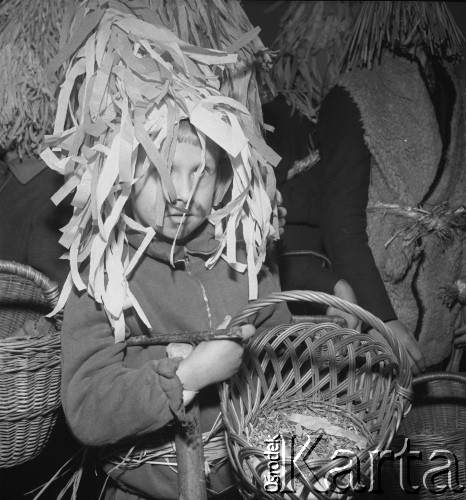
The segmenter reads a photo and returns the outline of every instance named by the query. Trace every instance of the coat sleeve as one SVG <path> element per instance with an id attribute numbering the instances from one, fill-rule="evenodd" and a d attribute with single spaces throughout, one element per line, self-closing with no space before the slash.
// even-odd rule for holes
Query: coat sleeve
<path id="1" fill-rule="evenodd" d="M 347 91 L 339 87 L 334 87 L 323 102 L 318 119 L 318 133 L 322 173 L 322 187 L 319 208 L 319 223 L 322 233 L 324 246 L 331 261 L 334 273 L 348 281 L 355 292 L 359 305 L 384 321 L 388 321 L 397 318 L 391 304 L 368 243 L 366 210 L 370 177 L 370 154 L 364 142 L 364 134 L 358 109 Z"/>
<path id="2" fill-rule="evenodd" d="M 141 436 L 158 430 L 174 419 L 174 415 L 183 418 L 182 385 L 176 373 L 180 360 L 166 358 L 158 360 L 151 359 L 149 348 L 133 347 L 127 349 L 140 349 L 142 364 L 138 369 L 128 368 L 125 363 L 126 343 L 115 343 L 112 331 L 105 314 L 98 304 L 86 293 L 72 293 L 66 305 L 62 335 L 62 371 L 61 392 L 63 409 L 70 428 L 79 441 L 90 446 L 100 446 L 117 442 L 126 438 Z"/>

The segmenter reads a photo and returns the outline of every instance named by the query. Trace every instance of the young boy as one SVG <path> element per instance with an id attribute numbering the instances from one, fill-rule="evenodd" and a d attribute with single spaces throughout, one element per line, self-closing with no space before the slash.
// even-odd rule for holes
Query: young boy
<path id="1" fill-rule="evenodd" d="M 101 307 L 86 294 L 73 292 L 67 302 L 62 338 L 62 400 L 68 423 L 78 439 L 88 446 L 102 446 L 128 439 L 148 438 L 165 442 L 172 437 L 165 426 L 177 418 L 183 418 L 183 402 L 187 404 L 194 393 L 200 391 L 202 432 L 209 431 L 217 418 L 219 410 L 214 384 L 232 376 L 239 368 L 243 351 L 242 345 L 233 341 L 214 341 L 202 343 L 184 360 L 167 358 L 165 346 L 125 347 L 124 343 L 116 344 L 108 321 Z M 226 316 L 239 311 L 247 304 L 248 280 L 245 274 L 234 272 L 224 260 L 220 260 L 211 270 L 206 269 L 205 262 L 218 248 L 219 242 L 215 240 L 213 226 L 207 221 L 216 193 L 223 189 L 221 169 L 229 166 L 222 163 L 222 151 L 209 140 L 206 146 L 206 167 L 197 180 L 202 151 L 195 134 L 190 130 L 189 134 L 179 136 L 170 173 L 177 193 L 176 203 L 166 209 L 163 226 L 155 226 L 156 234 L 129 280 L 129 284 L 149 320 L 154 334 L 199 331 L 220 326 Z M 135 470 L 116 469 L 112 474 L 121 487 L 150 498 L 178 498 L 177 477 L 165 466 L 144 465 Z M 144 173 L 135 186 L 129 205 L 135 220 L 144 225 L 153 225 L 158 175 L 153 168 Z M 285 323 L 290 319 L 285 309 L 279 308 L 262 315 L 256 321 L 256 325 Z M 260 296 L 278 290 L 270 273 L 263 269 L 258 276 Z M 130 310 L 125 318 L 128 334 L 135 335 L 147 334 L 147 329 Z M 210 476 L 210 488 L 219 491 L 230 485 L 224 470 Z M 128 236 L 131 253 L 139 246 L 142 236 L 132 232 Z M 256 331 L 251 324 L 243 327 L 244 339 L 248 338 Z M 170 264 L 170 255 L 177 232 L 178 236 L 174 253 L 174 268 Z M 190 205 L 186 204 L 196 181 L 197 185 Z M 161 430 L 166 439 L 151 435 Z M 182 122 L 181 129 L 188 127 L 187 122 Z"/>
<path id="2" fill-rule="evenodd" d="M 88 10 L 83 20 L 84 26 L 97 11 L 100 25 L 88 39 L 84 53 L 93 60 L 82 61 L 83 51 L 75 53 L 61 92 L 72 93 L 77 75 L 86 73 L 78 93 L 81 108 L 71 120 L 76 124 L 65 131 L 57 118 L 54 141 L 65 157 L 58 160 L 49 149 L 43 156 L 54 169 L 64 165 L 68 180 L 58 198 L 76 186 L 74 217 L 65 229 L 63 240 L 70 249 L 71 272 L 62 296 L 67 298 L 62 335 L 62 405 L 71 430 L 84 445 L 101 448 L 103 457 L 113 454 L 105 448 L 113 444 L 126 449 L 120 456 L 130 458 L 134 445 L 140 450 L 170 444 L 174 437 L 172 422 L 184 419 L 184 408 L 198 392 L 201 430 L 210 431 L 219 417 L 219 402 L 216 384 L 231 377 L 240 367 L 243 345 L 233 341 L 201 342 L 186 359 L 168 358 L 165 346 L 131 347 L 121 342 L 130 336 L 200 331 L 227 325 L 229 316 L 241 311 L 252 296 L 263 296 L 278 289 L 272 275 L 261 265 L 267 240 L 273 235 L 271 203 L 262 173 L 272 155 L 260 137 L 255 136 L 248 110 L 219 94 L 211 65 L 200 59 L 229 61 L 231 56 L 182 44 L 172 33 L 116 11 Z M 105 499 L 178 499 L 177 476 L 170 464 L 139 459 L 139 463 L 104 463 L 104 468 L 111 476 Z M 227 460 L 212 468 L 207 481 L 210 491 L 225 494 L 232 486 Z M 259 312 L 254 325 L 261 328 L 289 322 L 291 316 L 284 305 Z M 107 56 L 98 57 L 104 35 L 109 38 Z M 252 325 L 242 327 L 245 341 L 256 331 Z M 106 71 L 108 85 L 102 93 L 102 72 Z M 136 72 L 145 73 L 135 85 Z"/>

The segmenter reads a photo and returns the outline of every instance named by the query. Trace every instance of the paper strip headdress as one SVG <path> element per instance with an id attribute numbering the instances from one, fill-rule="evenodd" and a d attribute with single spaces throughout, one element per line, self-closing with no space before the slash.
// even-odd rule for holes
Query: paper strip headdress
<path id="1" fill-rule="evenodd" d="M 127 279 L 139 257 L 154 235 L 154 229 L 143 227 L 126 214 L 124 208 L 135 181 L 135 164 L 138 147 L 145 148 L 148 168 L 156 168 L 161 181 L 157 198 L 156 221 L 162 221 L 166 201 L 174 200 L 175 193 L 169 172 L 180 120 L 188 118 L 202 140 L 208 137 L 226 151 L 233 171 L 229 204 L 209 216 L 220 244 L 219 250 L 207 263 L 212 267 L 221 256 L 236 270 L 248 272 L 250 299 L 257 296 L 257 275 L 265 256 L 267 242 L 277 234 L 273 226 L 275 186 L 272 168 L 280 159 L 265 143 L 251 114 L 245 106 L 220 92 L 220 79 L 226 67 L 236 62 L 236 54 L 202 48 L 184 42 L 167 28 L 141 19 L 123 3 L 90 1 L 81 5 L 71 26 L 69 39 L 52 64 L 51 71 L 63 60 L 70 60 L 59 94 L 53 135 L 46 137 L 47 148 L 40 155 L 50 167 L 65 175 L 65 184 L 52 198 L 57 204 L 73 191 L 73 217 L 64 229 L 60 242 L 68 249 L 71 271 L 65 284 L 56 311 L 62 307 L 73 285 L 79 290 L 86 290 L 104 309 L 115 332 L 116 342 L 124 339 L 124 308 L 133 306 L 146 324 L 147 319 L 128 286 Z M 143 243 L 131 260 L 125 250 L 127 228 L 146 234 Z M 246 243 L 247 264 L 237 261 L 236 242 L 239 233 Z M 80 274 L 80 264 L 89 259 L 89 272 L 87 285 Z"/>
<path id="2" fill-rule="evenodd" d="M 0 5 L 0 65 L 3 70 L 0 75 L 0 149 L 15 146 L 20 156 L 33 157 L 40 153 L 43 136 L 52 132 L 56 106 L 55 89 L 62 76 L 63 66 L 58 67 L 55 73 L 45 74 L 45 67 L 57 54 L 68 31 L 76 9 L 75 0 L 1 0 Z M 263 123 L 257 86 L 263 87 L 274 94 L 274 88 L 268 73 L 271 68 L 271 57 L 258 36 L 259 28 L 253 28 L 238 0 L 125 0 L 125 4 L 140 18 L 152 23 L 163 25 L 184 41 L 200 47 L 217 49 L 239 54 L 236 66 L 225 67 L 221 92 L 238 100 L 248 108 L 258 123 Z"/>

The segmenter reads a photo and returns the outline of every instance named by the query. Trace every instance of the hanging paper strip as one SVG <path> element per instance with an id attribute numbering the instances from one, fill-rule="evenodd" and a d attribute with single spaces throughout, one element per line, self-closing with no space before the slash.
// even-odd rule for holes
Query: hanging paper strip
<path id="1" fill-rule="evenodd" d="M 206 137 L 218 144 L 229 156 L 232 172 L 228 205 L 213 212 L 209 218 L 223 249 L 209 260 L 208 267 L 212 267 L 221 256 L 236 270 L 249 273 L 249 298 L 257 296 L 257 274 L 265 257 L 266 243 L 277 235 L 272 224 L 275 210 L 273 206 L 275 187 L 272 171 L 279 159 L 266 145 L 248 108 L 243 104 L 221 94 L 219 78 L 236 59 L 236 54 L 192 46 L 162 25 L 141 19 L 119 2 L 114 2 L 107 9 L 107 2 L 82 2 L 71 25 L 69 39 L 48 68 L 52 71 L 63 63 L 67 64 L 65 79 L 59 94 L 59 107 L 53 135 L 46 138 L 47 147 L 40 156 L 50 167 L 64 174 L 67 180 L 53 200 L 58 202 L 73 191 L 74 215 L 63 231 L 62 243 L 69 249 L 70 279 L 77 289 L 87 288 L 88 293 L 102 305 L 114 330 L 116 341 L 124 340 L 124 309 L 133 306 L 143 321 L 148 321 L 129 287 L 128 280 L 132 270 L 153 237 L 155 228 L 162 223 L 166 204 L 174 201 L 176 196 L 170 173 L 170 166 L 176 144 L 179 120 L 188 119 L 195 128 L 203 148 L 202 162 L 198 174 L 204 169 L 204 150 Z M 153 227 L 143 227 L 124 212 L 131 201 L 132 188 L 137 181 L 135 165 L 140 153 L 145 157 L 144 168 L 156 169 L 159 184 Z M 145 234 L 143 245 L 129 258 L 126 237 L 127 229 Z M 246 242 L 247 262 L 240 262 L 236 250 L 239 236 Z M 86 276 L 80 276 L 81 262 L 89 261 Z M 60 305 L 70 290 L 69 285 L 63 290 Z M 233 46 L 238 48 L 245 40 Z"/>

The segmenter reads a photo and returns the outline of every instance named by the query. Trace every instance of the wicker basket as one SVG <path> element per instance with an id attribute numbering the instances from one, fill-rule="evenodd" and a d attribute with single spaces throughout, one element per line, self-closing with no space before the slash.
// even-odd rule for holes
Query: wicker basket
<path id="1" fill-rule="evenodd" d="M 392 448 L 395 454 L 400 453 L 408 437 L 410 446 L 402 458 L 407 458 L 407 452 L 421 451 L 420 460 L 412 458 L 410 462 L 410 469 L 402 467 L 402 486 L 400 480 L 400 466 L 408 461 L 397 460 L 391 474 L 393 498 L 413 498 L 414 494 L 409 492 L 409 484 L 420 487 L 417 498 L 434 500 L 436 498 L 459 500 L 465 498 L 465 486 L 466 413 L 465 374 L 451 373 L 429 373 L 414 378 L 414 399 L 411 411 L 403 420 L 393 441 Z M 447 470 L 437 476 L 433 484 L 430 480 L 431 475 L 429 471 L 436 467 L 444 466 L 448 463 L 442 452 L 438 458 L 429 459 L 435 450 L 446 450 L 458 459 L 452 459 L 449 469 L 451 484 L 449 485 Z M 447 486 L 446 491 L 436 494 L 436 488 Z M 426 485 L 423 481 L 426 473 Z M 406 476 L 409 469 L 409 478 Z M 464 485 L 461 489 L 458 485 Z"/>
<path id="2" fill-rule="evenodd" d="M 12 336 L 28 319 L 36 322 L 52 309 L 58 301 L 58 285 L 31 267 L 13 262 L 0 260 L 0 450 L 0 468 L 11 467 L 25 462 L 37 456 L 45 445 L 55 423 L 60 405 L 60 322 L 56 320 L 50 322 L 49 330 L 46 335 L 36 336 Z"/>
<path id="3" fill-rule="evenodd" d="M 247 499 L 279 499 L 344 498 L 352 496 L 353 490 L 343 492 L 317 491 L 312 483 L 296 474 L 296 493 L 266 492 L 264 486 L 269 461 L 265 456 L 264 449 L 252 445 L 247 438 L 254 430 L 258 417 L 274 410 L 284 411 L 303 401 L 328 414 L 338 414 L 352 420 L 361 435 L 367 438 L 367 446 L 357 453 L 360 466 L 360 483 L 369 485 L 371 472 L 371 451 L 387 449 L 404 413 L 410 409 L 412 379 L 407 357 L 392 333 L 382 322 L 359 307 L 323 293 L 303 291 L 277 293 L 249 305 L 246 310 L 232 321 L 231 325 L 237 325 L 262 308 L 279 302 L 304 300 L 335 307 L 355 315 L 376 329 L 384 337 L 385 342 L 378 342 L 370 334 L 361 334 L 349 329 L 344 329 L 332 323 L 318 324 L 307 323 L 279 326 L 256 336 L 246 349 L 244 362 L 239 372 L 221 389 L 221 402 L 229 455 L 243 497 Z M 313 471 L 315 478 L 322 479 L 332 468 L 349 466 L 349 458 L 325 459 L 308 459 L 306 466 Z M 289 480 L 292 469 L 290 459 L 285 470 L 285 483 Z"/>

